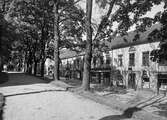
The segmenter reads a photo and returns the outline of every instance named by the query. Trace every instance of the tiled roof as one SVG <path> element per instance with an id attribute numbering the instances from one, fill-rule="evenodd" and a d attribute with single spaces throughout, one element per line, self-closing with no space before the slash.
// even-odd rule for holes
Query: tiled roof
<path id="1" fill-rule="evenodd" d="M 133 31 L 128 33 L 128 35 L 126 36 L 122 36 L 124 37 L 119 36 L 114 39 L 110 42 L 106 42 L 104 43 L 108 45 L 110 49 L 116 49 L 124 47 L 129 47 L 127 46 L 142 44 L 152 42 L 154 42 L 158 40 L 152 41 L 150 41 L 147 39 L 149 34 L 154 30 L 156 29 L 160 29 L 161 25 L 160 24 L 156 24 L 154 25 L 150 28 L 148 28 L 145 32 L 141 33 L 139 33 L 140 38 L 138 39 L 140 40 L 133 41 L 134 38 L 137 33 Z"/>

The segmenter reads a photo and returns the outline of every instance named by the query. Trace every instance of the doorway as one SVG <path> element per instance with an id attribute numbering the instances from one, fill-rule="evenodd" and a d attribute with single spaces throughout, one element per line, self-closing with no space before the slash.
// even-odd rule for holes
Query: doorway
<path id="1" fill-rule="evenodd" d="M 136 78 L 136 74 L 134 73 L 129 73 L 128 76 L 128 88 L 135 89 L 136 89 L 136 84 L 135 80 Z"/>

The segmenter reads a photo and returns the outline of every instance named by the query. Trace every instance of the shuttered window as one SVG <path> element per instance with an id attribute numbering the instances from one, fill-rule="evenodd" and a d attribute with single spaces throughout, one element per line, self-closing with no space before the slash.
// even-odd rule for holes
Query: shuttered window
<path id="1" fill-rule="evenodd" d="M 142 65 L 145 66 L 149 66 L 149 51 L 145 52 L 143 52 L 142 59 Z"/>
<path id="2" fill-rule="evenodd" d="M 135 53 L 130 53 L 129 56 L 129 66 L 135 66 Z"/>
<path id="3" fill-rule="evenodd" d="M 123 55 L 121 54 L 122 55 L 118 55 L 118 64 L 119 66 L 123 66 Z"/>

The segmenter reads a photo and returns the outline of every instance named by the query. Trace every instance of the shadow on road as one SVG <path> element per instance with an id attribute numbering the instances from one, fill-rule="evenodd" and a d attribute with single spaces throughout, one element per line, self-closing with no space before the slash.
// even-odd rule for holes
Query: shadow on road
<path id="1" fill-rule="evenodd" d="M 159 110 L 154 112 L 156 113 L 154 114 L 157 114 L 161 116 L 167 117 L 167 102 L 163 103 L 157 105 L 154 105 L 155 108 L 156 106 Z"/>
<path id="2" fill-rule="evenodd" d="M 136 112 L 142 110 L 142 109 L 136 107 L 133 107 L 126 109 L 123 113 L 122 115 L 113 115 L 104 117 L 98 120 L 121 120 L 129 118 L 131 118 L 134 112 Z"/>
<path id="3" fill-rule="evenodd" d="M 43 79 L 41 79 L 37 77 L 30 75 L 28 75 L 24 73 L 2 73 L 2 76 L 1 74 L 0 79 L 1 83 L 0 81 L 0 87 L 14 86 L 23 85 L 39 84 L 40 83 L 49 83 L 50 81 Z"/>
<path id="4" fill-rule="evenodd" d="M 159 96 L 155 96 L 153 97 L 152 97 L 146 100 L 141 102 L 135 106 L 133 107 L 128 108 L 124 111 L 122 115 L 115 115 L 107 116 L 103 118 L 99 119 L 100 120 L 121 120 L 129 118 L 132 118 L 134 112 L 136 112 L 140 111 L 146 107 L 149 106 L 155 106 L 153 105 L 161 102 L 164 101 L 165 96 L 157 97 Z M 167 103 L 162 103 L 164 104 L 160 104 L 156 106 L 154 107 L 156 107 L 162 110 L 159 111 L 156 111 L 157 114 L 161 116 L 167 117 Z"/>

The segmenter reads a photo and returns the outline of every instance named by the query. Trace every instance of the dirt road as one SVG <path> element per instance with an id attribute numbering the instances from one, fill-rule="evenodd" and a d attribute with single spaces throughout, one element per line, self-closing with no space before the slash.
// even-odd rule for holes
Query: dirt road
<path id="1" fill-rule="evenodd" d="M 9 74 L 9 79 L 8 83 L 10 83 L 9 87 L 7 84 L 1 87 L 0 88 L 0 92 L 2 92 L 6 97 L 6 104 L 4 108 L 3 119 L 4 120 L 130 120 L 125 117 L 126 116 L 120 115 L 123 114 L 119 111 L 117 111 L 108 107 L 95 102 L 88 99 L 86 99 L 80 96 L 64 90 L 63 88 L 57 87 L 54 86 L 45 82 L 43 82 L 34 77 L 21 74 L 20 75 L 16 74 L 16 76 L 13 74 Z M 28 80 L 29 80 L 28 84 L 25 84 L 27 79 Z M 14 82 L 10 82 L 10 80 L 12 81 Z M 30 81 L 34 81 L 30 83 Z M 21 83 L 18 82 L 21 81 Z M 16 83 L 18 84 L 13 84 Z"/>

